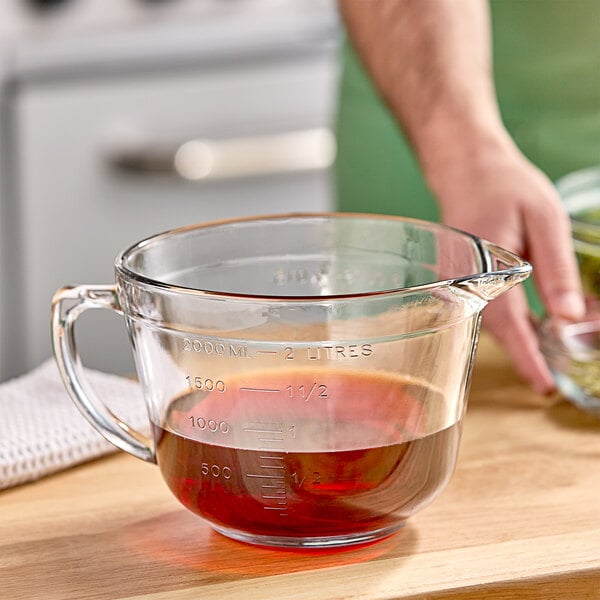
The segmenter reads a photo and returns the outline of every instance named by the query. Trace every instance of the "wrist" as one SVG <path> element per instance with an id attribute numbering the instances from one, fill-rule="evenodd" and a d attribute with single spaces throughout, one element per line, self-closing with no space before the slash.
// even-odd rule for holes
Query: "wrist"
<path id="1" fill-rule="evenodd" d="M 413 141 L 426 180 L 433 193 L 439 198 L 443 198 L 445 190 L 455 182 L 473 178 L 477 179 L 478 174 L 520 154 L 514 142 L 504 127 L 499 115 L 472 112 L 466 117 L 457 117 L 451 114 L 439 115 L 439 118 L 432 118 L 419 137 Z"/>

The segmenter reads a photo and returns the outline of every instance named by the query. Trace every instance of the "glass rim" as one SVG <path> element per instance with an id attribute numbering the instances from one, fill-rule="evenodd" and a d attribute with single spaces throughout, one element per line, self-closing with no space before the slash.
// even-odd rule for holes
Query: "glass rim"
<path id="1" fill-rule="evenodd" d="M 577 359 L 589 361 L 594 360 L 600 360 L 600 348 L 574 348 L 569 346 L 568 340 L 579 337 L 578 336 L 595 333 L 600 333 L 600 316 L 587 315 L 580 321 L 572 322 L 556 318 L 547 317 L 542 320 L 538 327 L 538 336 L 542 352 L 547 355 L 551 354 L 560 355 L 566 358 L 573 359 Z"/>
<path id="2" fill-rule="evenodd" d="M 580 169 L 567 174 L 557 180 L 555 186 L 564 203 L 569 216 L 574 234 L 579 235 L 600 235 L 600 225 L 577 216 L 588 208 L 600 208 L 600 201 L 591 196 L 582 195 L 582 193 L 597 189 L 600 196 L 600 165 Z"/>
<path id="3" fill-rule="evenodd" d="M 145 287 L 181 294 L 222 299 L 288 303 L 317 302 L 335 301 L 387 296 L 398 294 L 410 294 L 458 285 L 497 274 L 528 274 L 531 269 L 530 264 L 514 255 L 520 261 L 515 266 L 501 270 L 494 269 L 491 254 L 484 244 L 485 240 L 473 234 L 441 223 L 403 216 L 353 212 L 293 212 L 228 218 L 197 223 L 167 230 L 147 237 L 122 250 L 117 256 L 114 263 L 115 272 L 123 278 Z M 442 279 L 427 283 L 411 286 L 361 292 L 315 295 L 253 294 L 201 289 L 172 284 L 139 273 L 126 266 L 125 262 L 134 252 L 139 251 L 152 244 L 156 244 L 192 231 L 207 230 L 237 224 L 282 221 L 289 220 L 334 219 L 358 219 L 393 221 L 401 223 L 410 223 L 434 231 L 448 231 L 473 244 L 482 267 L 482 271 L 454 278 Z"/>

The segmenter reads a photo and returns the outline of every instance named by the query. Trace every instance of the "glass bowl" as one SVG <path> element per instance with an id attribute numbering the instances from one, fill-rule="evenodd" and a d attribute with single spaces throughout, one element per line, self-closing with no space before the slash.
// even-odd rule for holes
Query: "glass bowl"
<path id="1" fill-rule="evenodd" d="M 600 166 L 595 166 L 568 174 L 556 182 L 557 189 L 566 206 L 571 222 L 573 242 L 579 265 L 584 291 L 589 304 L 597 303 L 600 298 Z"/>
<path id="2" fill-rule="evenodd" d="M 541 349 L 554 376 L 558 388 L 562 395 L 578 407 L 600 417 L 600 314 L 586 316 L 584 320 L 575 323 L 557 319 L 548 318 L 542 321 L 538 331 Z"/>

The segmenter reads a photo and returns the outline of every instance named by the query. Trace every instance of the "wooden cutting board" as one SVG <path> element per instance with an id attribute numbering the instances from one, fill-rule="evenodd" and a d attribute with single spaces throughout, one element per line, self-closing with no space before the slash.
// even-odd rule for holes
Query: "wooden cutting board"
<path id="1" fill-rule="evenodd" d="M 518 380 L 505 356 L 486 336 L 481 339 L 457 470 L 449 486 L 432 505 L 413 518 L 401 532 L 381 542 L 352 550 L 299 552 L 252 547 L 223 538 L 177 503 L 165 486 L 156 467 L 120 453 L 33 483 L 0 493 L 0 598 L 13 600 L 130 599 L 158 600 L 217 599 L 405 599 L 410 598 L 479 600 L 522 599 L 600 599 L 600 420 L 582 413 L 561 400 L 538 397 Z"/>

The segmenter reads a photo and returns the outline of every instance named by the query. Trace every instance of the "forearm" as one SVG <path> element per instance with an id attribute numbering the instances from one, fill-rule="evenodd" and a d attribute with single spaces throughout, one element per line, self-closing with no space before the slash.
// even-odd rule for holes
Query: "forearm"
<path id="1" fill-rule="evenodd" d="M 435 187 L 438 172 L 452 169 L 457 159 L 465 160 L 455 154 L 476 152 L 483 147 L 508 147 L 511 142 L 502 125 L 496 101 L 491 70 L 490 28 L 487 0 L 341 0 L 340 8 L 351 39 L 378 89 L 410 140 L 429 181 Z"/>
<path id="2" fill-rule="evenodd" d="M 519 152 L 502 123 L 496 101 L 491 66 L 490 29 L 487 0 L 340 0 L 341 8 L 351 38 L 373 80 L 414 147 L 428 184 L 438 199 L 443 220 L 447 224 L 490 240 L 531 260 L 537 274 L 537 283 L 548 314 L 567 319 L 580 319 L 585 312 L 570 235 L 568 218 L 552 183 Z M 502 342 L 513 358 L 516 368 L 539 390 L 545 392 L 553 388 L 552 376 L 540 352 L 523 291 L 517 288 L 487 308 L 484 322 Z"/>

